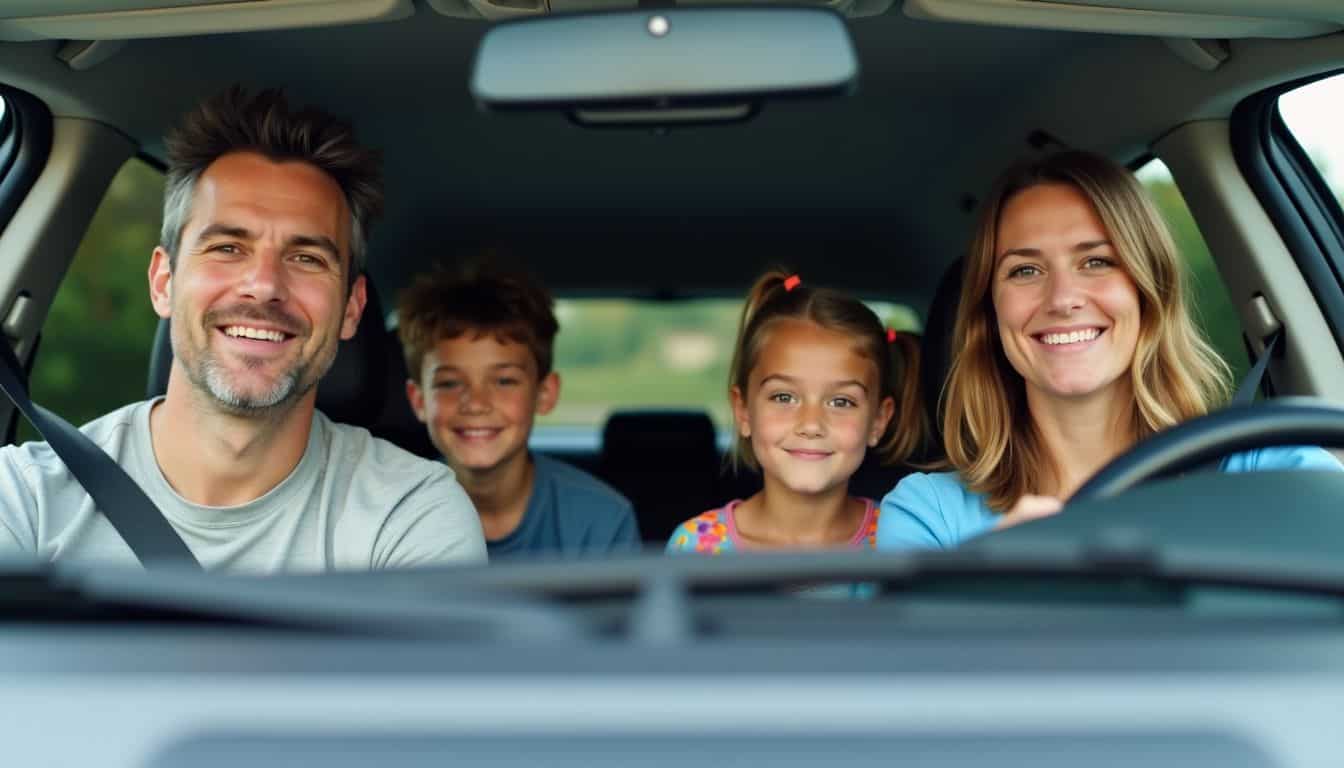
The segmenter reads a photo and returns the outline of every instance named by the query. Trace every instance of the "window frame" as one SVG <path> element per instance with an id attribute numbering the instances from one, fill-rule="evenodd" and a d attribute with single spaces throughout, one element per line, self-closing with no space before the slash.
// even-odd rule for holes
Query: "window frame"
<path id="1" fill-rule="evenodd" d="M 41 100 L 19 89 L 0 84 L 0 98 L 5 102 L 5 114 L 0 120 L 0 197 L 0 233 L 6 228 L 47 164 L 51 151 L 53 136 L 53 120 L 50 110 Z M 4 433 L 6 444 L 13 444 L 17 433 L 19 412 L 5 401 L 0 407 L 5 415 Z M 35 358 L 33 353 L 28 359 L 24 372 L 26 379 Z M 40 335 L 34 342 L 34 353 L 40 341 Z M 4 343 L 11 343 L 6 337 Z"/>
<path id="2" fill-rule="evenodd" d="M 1321 310 L 1338 348 L 1344 351 L 1344 214 L 1325 181 L 1282 118 L 1278 105 L 1279 97 L 1286 93 L 1336 75 L 1344 74 L 1344 69 L 1335 69 L 1276 85 L 1244 99 L 1233 111 L 1230 123 L 1232 149 L 1239 168 L 1306 280 L 1308 287 Z"/>

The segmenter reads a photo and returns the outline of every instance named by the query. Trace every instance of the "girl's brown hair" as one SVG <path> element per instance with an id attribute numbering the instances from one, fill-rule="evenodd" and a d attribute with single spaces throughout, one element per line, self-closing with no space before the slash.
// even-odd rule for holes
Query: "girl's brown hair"
<path id="1" fill-rule="evenodd" d="M 1127 274 L 1138 289 L 1140 308 L 1140 331 L 1129 375 L 1136 400 L 1129 427 L 1136 440 L 1206 412 L 1227 399 L 1231 371 L 1199 332 L 1187 306 L 1186 281 L 1174 243 L 1157 208 L 1131 173 L 1104 157 L 1080 151 L 1065 151 L 1013 166 L 998 179 L 981 209 L 966 262 L 954 333 L 953 359 L 940 407 L 948 460 L 971 490 L 985 495 L 992 509 L 1003 513 L 1022 495 L 1039 491 L 1032 484 L 1056 471 L 1028 412 L 1024 381 L 1007 359 L 1001 345 L 992 294 L 998 248 L 995 242 L 1001 214 L 1008 201 L 1024 190 L 1041 185 L 1064 184 L 1079 190 L 1096 210 Z"/>
<path id="2" fill-rule="evenodd" d="M 900 334 L 889 334 L 873 311 L 862 302 L 841 292 L 799 281 L 788 271 L 776 268 L 761 276 L 749 292 L 740 321 L 730 372 L 729 386 L 747 396 L 749 376 L 773 327 L 783 320 L 805 320 L 821 328 L 850 336 L 859 354 L 875 363 L 878 371 L 878 402 L 889 396 L 895 400 L 895 412 L 875 449 L 884 464 L 900 463 L 923 448 L 928 431 L 924 410 L 919 399 L 919 347 L 914 339 Z M 748 440 L 737 434 L 729 457 L 734 468 L 744 465 L 756 471 L 759 467 Z"/>

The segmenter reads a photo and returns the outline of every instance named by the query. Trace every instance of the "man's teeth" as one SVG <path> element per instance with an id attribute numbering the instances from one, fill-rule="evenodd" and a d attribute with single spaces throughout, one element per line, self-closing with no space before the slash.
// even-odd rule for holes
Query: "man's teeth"
<path id="1" fill-rule="evenodd" d="M 279 342 L 284 341 L 285 336 L 282 332 L 248 327 L 244 326 L 230 326 L 225 329 L 225 333 L 232 337 L 238 337 Z"/>
<path id="2" fill-rule="evenodd" d="M 1050 345 L 1055 345 L 1076 343 L 1090 341 L 1096 338 L 1100 335 L 1100 330 L 1095 328 L 1065 333 L 1059 333 L 1045 334 L 1041 337 L 1043 342 Z"/>

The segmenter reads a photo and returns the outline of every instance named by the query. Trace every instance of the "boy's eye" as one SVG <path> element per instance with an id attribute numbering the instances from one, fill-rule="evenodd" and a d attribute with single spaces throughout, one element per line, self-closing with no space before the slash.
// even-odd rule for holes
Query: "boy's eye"
<path id="1" fill-rule="evenodd" d="M 433 388 L 438 389 L 449 389 L 459 387 L 460 382 L 453 380 L 443 380 L 441 381 L 437 381 L 433 384 Z"/>
<path id="2" fill-rule="evenodd" d="M 502 377 L 497 380 L 497 384 L 501 386 L 509 387 L 518 385 L 520 382 L 518 379 L 509 377 Z"/>
<path id="3" fill-rule="evenodd" d="M 794 397 L 791 393 L 783 392 L 779 392 L 769 395 L 768 400 L 777 403 L 786 404 L 794 402 Z"/>

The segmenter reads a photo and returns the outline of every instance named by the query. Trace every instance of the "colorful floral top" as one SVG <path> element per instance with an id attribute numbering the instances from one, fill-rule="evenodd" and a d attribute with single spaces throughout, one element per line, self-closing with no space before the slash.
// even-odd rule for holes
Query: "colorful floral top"
<path id="1" fill-rule="evenodd" d="M 705 512 L 679 525 L 673 533 L 666 547 L 667 552 L 694 552 L 713 555 L 749 549 L 750 545 L 740 540 L 734 520 L 734 512 L 742 500 L 733 500 L 721 508 Z M 855 534 L 846 546 L 852 549 L 875 549 L 880 507 L 870 499 L 864 498 L 865 510 L 864 516 Z"/>

